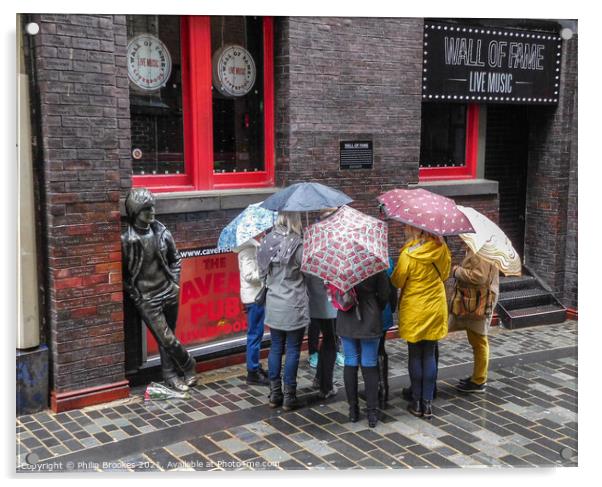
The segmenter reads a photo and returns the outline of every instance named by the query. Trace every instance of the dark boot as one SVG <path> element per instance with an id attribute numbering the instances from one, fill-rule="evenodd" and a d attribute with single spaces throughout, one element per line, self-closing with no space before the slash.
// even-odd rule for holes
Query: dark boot
<path id="1" fill-rule="evenodd" d="M 378 367 L 362 367 L 362 373 L 364 380 L 366 396 L 367 415 L 368 421 L 370 427 L 375 427 L 378 421 L 379 414 L 378 405 L 378 380 L 379 378 Z"/>
<path id="2" fill-rule="evenodd" d="M 432 410 L 432 401 L 430 400 L 423 400 L 422 403 L 422 409 L 423 417 L 428 420 L 432 419 L 433 415 Z"/>
<path id="3" fill-rule="evenodd" d="M 408 403 L 407 409 L 411 414 L 417 417 L 422 417 L 423 414 L 422 409 L 422 405 L 420 400 L 413 400 Z"/>
<path id="4" fill-rule="evenodd" d="M 285 384 L 284 387 L 284 391 L 283 410 L 290 411 L 295 409 L 299 407 L 299 403 L 296 394 L 296 386 L 293 386 Z"/>
<path id="5" fill-rule="evenodd" d="M 379 407 L 382 411 L 388 407 L 387 403 L 389 395 L 388 372 L 388 357 L 386 353 L 378 356 L 378 372 L 379 376 L 378 387 L 378 401 Z"/>
<path id="6" fill-rule="evenodd" d="M 258 370 L 252 371 L 247 370 L 246 384 L 250 385 L 269 386 L 269 381 L 264 371 L 260 368 Z"/>
<path id="7" fill-rule="evenodd" d="M 283 403 L 283 397 L 281 381 L 279 378 L 278 380 L 270 381 L 269 407 L 274 408 L 280 407 Z"/>
<path id="8" fill-rule="evenodd" d="M 359 419 L 358 387 L 358 366 L 349 366 L 345 365 L 343 374 L 344 376 L 344 382 L 347 399 L 349 406 L 349 420 L 356 423 Z"/>

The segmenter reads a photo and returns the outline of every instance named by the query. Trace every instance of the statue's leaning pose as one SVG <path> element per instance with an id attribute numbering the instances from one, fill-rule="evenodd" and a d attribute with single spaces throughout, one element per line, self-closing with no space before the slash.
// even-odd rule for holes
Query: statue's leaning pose
<path id="1" fill-rule="evenodd" d="M 134 188 L 128 193 L 125 204 L 128 222 L 127 230 L 122 234 L 124 288 L 134 303 L 141 317 L 155 338 L 159 347 L 163 377 L 167 386 L 179 391 L 185 391 L 197 384 L 194 359 L 174 335 L 177 318 L 179 302 L 179 283 L 181 264 L 181 259 L 171 234 L 163 224 L 155 220 L 155 199 L 152 193 L 144 188 Z M 178 372 L 183 373 L 183 380 L 178 376 Z"/>

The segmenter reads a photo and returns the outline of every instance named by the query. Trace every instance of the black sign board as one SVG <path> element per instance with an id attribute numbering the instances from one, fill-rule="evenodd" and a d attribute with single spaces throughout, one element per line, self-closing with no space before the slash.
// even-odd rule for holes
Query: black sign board
<path id="1" fill-rule="evenodd" d="M 372 141 L 340 141 L 340 169 L 371 169 L 373 166 L 373 148 Z"/>
<path id="2" fill-rule="evenodd" d="M 561 38 L 556 34 L 541 32 L 470 26 L 435 22 L 425 22 L 424 33 L 423 85 L 422 92 L 423 102 L 462 102 L 520 104 L 557 104 L 560 80 L 561 54 Z"/>

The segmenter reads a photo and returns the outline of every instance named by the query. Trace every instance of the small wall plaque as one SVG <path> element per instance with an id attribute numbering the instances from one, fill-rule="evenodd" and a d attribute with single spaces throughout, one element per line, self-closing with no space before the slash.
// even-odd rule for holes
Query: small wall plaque
<path id="1" fill-rule="evenodd" d="M 373 145 L 372 141 L 340 141 L 340 169 L 371 169 L 373 166 Z"/>

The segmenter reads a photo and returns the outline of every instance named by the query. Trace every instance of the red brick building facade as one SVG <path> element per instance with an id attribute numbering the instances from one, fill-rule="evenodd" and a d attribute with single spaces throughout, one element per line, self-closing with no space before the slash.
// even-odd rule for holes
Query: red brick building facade
<path id="1" fill-rule="evenodd" d="M 124 221 L 123 200 L 129 188 L 149 179 L 136 179 L 133 152 L 133 85 L 128 76 L 128 47 L 133 31 L 126 15 L 67 15 L 33 14 L 22 17 L 23 24 L 34 21 L 41 27 L 38 36 L 22 34 L 30 89 L 37 213 L 42 343 L 48 344 L 52 408 L 59 411 L 125 396 L 144 359 L 140 351 L 141 329 L 129 330 L 122 287 L 120 237 Z M 179 250 L 214 246 L 222 228 L 248 204 L 259 201 L 287 184 L 313 179 L 339 189 L 354 197 L 354 208 L 378 216 L 376 196 L 392 188 L 418 184 L 451 197 L 461 204 L 474 207 L 497 221 L 504 221 L 503 206 L 514 189 L 495 148 L 509 130 L 508 116 L 493 105 L 482 104 L 475 151 L 480 151 L 474 178 L 423 181 L 420 174 L 423 103 L 424 18 L 350 18 L 280 17 L 257 23 L 263 34 L 263 71 L 256 74 L 263 85 L 262 124 L 273 119 L 273 127 L 263 127 L 263 150 L 273 152 L 273 161 L 259 170 L 267 178 L 206 189 L 201 186 L 176 191 L 158 188 L 157 218 L 173 232 Z M 562 42 L 561 77 L 557 105 L 523 107 L 528 136 L 520 141 L 525 145 L 523 210 L 524 259 L 552 288 L 566 307 L 577 307 L 577 36 Z M 340 169 L 340 141 L 369 139 L 373 145 L 373 164 L 370 169 L 348 170 Z M 181 70 L 182 85 L 194 75 L 205 81 L 210 74 L 200 73 L 197 50 L 186 53 L 183 37 Z M 497 26 L 558 34 L 557 22 L 497 22 Z M 182 112 L 194 112 L 191 133 L 204 115 L 182 97 Z M 401 232 L 391 231 L 391 254 L 401 246 Z M 186 35 L 203 36 L 205 30 L 184 23 Z M 151 118 L 158 108 L 136 108 Z M 195 140 L 195 150 L 203 152 L 202 141 Z M 460 244 L 452 241 L 451 247 L 457 256 Z M 248 130 L 249 116 L 239 121 Z M 217 134 L 211 143 L 218 147 Z"/>

